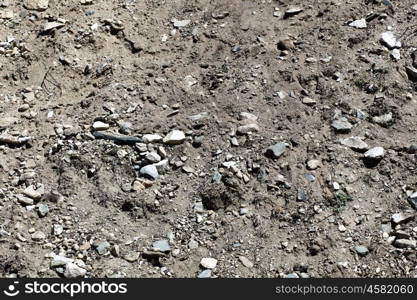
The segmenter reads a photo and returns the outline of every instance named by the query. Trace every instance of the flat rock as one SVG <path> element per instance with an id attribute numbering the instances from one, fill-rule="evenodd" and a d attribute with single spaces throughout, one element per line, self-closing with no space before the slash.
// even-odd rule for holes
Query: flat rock
<path id="1" fill-rule="evenodd" d="M 385 152 L 383 147 L 375 147 L 368 150 L 368 151 L 364 153 L 364 157 L 368 159 L 382 159 L 384 156 L 384 152 Z"/>
<path id="2" fill-rule="evenodd" d="M 393 116 L 391 112 L 388 113 L 383 115 L 377 116 L 375 116 L 372 118 L 373 122 L 383 126 L 386 126 L 390 124 L 393 118 Z"/>
<path id="3" fill-rule="evenodd" d="M 138 260 L 140 256 L 140 253 L 138 252 L 133 252 L 126 254 L 124 257 L 125 260 L 132 263 Z"/>
<path id="4" fill-rule="evenodd" d="M 316 100 L 313 99 L 309 97 L 305 97 L 302 99 L 302 103 L 308 106 L 312 106 L 316 104 Z"/>
<path id="5" fill-rule="evenodd" d="M 152 164 L 150 165 L 148 165 L 141 168 L 139 172 L 140 172 L 140 174 L 154 180 L 156 180 L 159 176 L 158 170 L 156 166 Z"/>
<path id="6" fill-rule="evenodd" d="M 164 252 L 168 252 L 171 251 L 171 248 L 169 244 L 168 240 L 159 240 L 157 241 L 156 241 L 152 244 L 153 250 L 154 251 Z"/>
<path id="7" fill-rule="evenodd" d="M 29 205 L 33 205 L 34 204 L 34 200 L 30 198 L 20 194 L 16 195 L 16 196 L 19 203 L 25 206 Z"/>
<path id="8" fill-rule="evenodd" d="M 353 136 L 355 137 L 350 137 L 345 139 L 341 139 L 340 142 L 343 145 L 355 150 L 361 151 L 369 149 L 369 148 L 368 144 L 363 141 L 361 137 Z"/>
<path id="9" fill-rule="evenodd" d="M 145 155 L 145 159 L 150 162 L 153 163 L 157 163 L 161 161 L 161 158 L 159 154 L 155 152 L 149 152 Z"/>
<path id="10" fill-rule="evenodd" d="M 29 10 L 43 11 L 47 9 L 48 9 L 49 4 L 49 0 L 26 0 L 24 3 L 24 7 Z"/>
<path id="11" fill-rule="evenodd" d="M 201 266 L 206 269 L 213 269 L 217 266 L 217 262 L 218 262 L 216 259 L 208 257 L 204 258 L 203 257 L 200 263 Z"/>
<path id="12" fill-rule="evenodd" d="M 173 27 L 180 28 L 187 26 L 191 23 L 191 20 L 175 20 L 177 19 L 173 20 L 173 24 L 175 26 Z"/>
<path id="13" fill-rule="evenodd" d="M 319 160 L 311 159 L 313 160 L 309 160 L 307 163 L 307 167 L 309 170 L 313 170 L 317 169 L 320 165 L 320 161 Z"/>
<path id="14" fill-rule="evenodd" d="M 103 255 L 107 253 L 109 251 L 110 245 L 107 241 L 103 241 L 99 243 L 96 249 L 97 253 L 101 255 Z"/>
<path id="15" fill-rule="evenodd" d="M 158 134 L 146 134 L 142 136 L 142 139 L 144 143 L 153 143 L 160 142 L 164 139 Z"/>
<path id="16" fill-rule="evenodd" d="M 346 118 L 342 117 L 342 118 L 334 120 L 331 125 L 338 133 L 349 133 L 351 130 L 353 126 Z"/>
<path id="17" fill-rule="evenodd" d="M 208 117 L 209 116 L 208 112 L 201 112 L 201 113 L 189 116 L 189 119 L 194 122 L 199 121 Z"/>
<path id="18" fill-rule="evenodd" d="M 50 266 L 53 267 L 65 266 L 66 265 L 69 263 L 73 263 L 74 261 L 73 259 L 58 255 L 54 256 L 51 262 Z"/>
<path id="19" fill-rule="evenodd" d="M 94 130 L 106 130 L 110 128 L 110 125 L 106 123 L 99 121 L 97 121 L 93 123 L 92 128 Z"/>
<path id="20" fill-rule="evenodd" d="M 248 121 L 255 122 L 259 119 L 258 118 L 256 115 L 246 112 L 241 112 L 239 115 L 239 119 L 242 121 Z"/>
<path id="21" fill-rule="evenodd" d="M 212 271 L 208 269 L 207 270 L 203 270 L 202 273 L 201 271 L 197 277 L 200 278 L 210 278 L 212 273 Z"/>
<path id="22" fill-rule="evenodd" d="M 168 159 L 164 159 L 157 163 L 154 163 L 153 166 L 155 166 L 159 174 L 160 172 L 161 174 L 165 172 L 168 168 L 169 167 L 169 163 Z"/>
<path id="23" fill-rule="evenodd" d="M 35 200 L 39 200 L 44 194 L 45 193 L 44 186 L 42 185 L 36 189 L 35 188 L 33 185 L 31 185 L 27 187 L 23 192 L 24 195 L 31 198 Z"/>
<path id="24" fill-rule="evenodd" d="M 1 118 L 0 119 L 0 129 L 6 129 L 17 123 L 19 119 L 14 117 L 9 117 L 5 116 Z"/>
<path id="25" fill-rule="evenodd" d="M 356 20 L 352 22 L 351 21 L 348 25 L 351 27 L 357 28 L 358 29 L 362 29 L 367 28 L 367 23 L 365 19 L 363 17 L 362 19 Z"/>
<path id="26" fill-rule="evenodd" d="M 43 28 L 43 32 L 45 32 L 45 33 L 53 29 L 57 29 L 62 27 L 66 25 L 65 24 L 60 22 L 49 22 L 45 24 L 44 24 Z"/>
<path id="27" fill-rule="evenodd" d="M 279 143 L 277 143 L 267 148 L 265 152 L 265 156 L 270 157 L 268 158 L 276 159 L 283 155 L 286 149 L 286 144 L 281 142 Z"/>
<path id="28" fill-rule="evenodd" d="M 41 241 L 45 239 L 46 238 L 46 234 L 44 232 L 40 231 L 38 231 L 34 232 L 31 236 L 32 240 L 37 241 Z"/>
<path id="29" fill-rule="evenodd" d="M 417 242 L 415 240 L 403 239 L 396 239 L 394 242 L 394 246 L 400 248 L 408 248 L 415 249 L 417 246 Z"/>
<path id="30" fill-rule="evenodd" d="M 299 7 L 292 7 L 287 10 L 286 10 L 284 14 L 284 18 L 288 18 L 292 16 L 296 15 L 302 12 L 303 10 L 303 8 Z"/>
<path id="31" fill-rule="evenodd" d="M 240 126 L 237 129 L 237 133 L 241 135 L 245 135 L 256 132 L 259 132 L 260 128 L 258 127 L 260 126 L 255 123 L 250 123 L 252 124 L 248 124 Z"/>
<path id="32" fill-rule="evenodd" d="M 184 132 L 179 130 L 172 130 L 171 132 L 166 135 L 163 139 L 163 143 L 169 145 L 176 145 L 180 144 L 184 142 L 186 138 Z"/>
<path id="33" fill-rule="evenodd" d="M 401 48 L 401 42 L 397 40 L 393 32 L 388 31 L 381 34 L 380 39 L 381 43 L 383 44 L 390 49 L 397 48 Z"/>
<path id="34" fill-rule="evenodd" d="M 366 246 L 360 245 L 356 246 L 355 245 L 355 249 L 354 247 L 356 253 L 361 256 L 365 256 L 369 253 L 369 249 Z"/>
<path id="35" fill-rule="evenodd" d="M 410 221 L 414 219 L 414 215 L 405 215 L 402 213 L 396 213 L 391 216 L 391 221 L 395 224 L 402 224 Z"/>
<path id="36" fill-rule="evenodd" d="M 252 268 L 254 265 L 249 259 L 244 256 L 239 256 L 239 259 L 244 266 L 248 268 Z"/>
<path id="37" fill-rule="evenodd" d="M 67 278 L 78 278 L 83 277 L 86 275 L 87 271 L 83 268 L 79 267 L 77 264 L 73 263 L 68 263 L 66 266 L 64 273 L 64 277 Z"/>
<path id="38" fill-rule="evenodd" d="M 15 15 L 13 11 L 11 10 L 3 10 L 1 11 L 0 12 L 0 19 L 13 19 Z"/>

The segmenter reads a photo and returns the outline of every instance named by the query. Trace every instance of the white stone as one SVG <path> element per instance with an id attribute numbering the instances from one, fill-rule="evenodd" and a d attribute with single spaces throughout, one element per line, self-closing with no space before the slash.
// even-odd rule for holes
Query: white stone
<path id="1" fill-rule="evenodd" d="M 359 29 L 362 29 L 367 28 L 367 23 L 365 19 L 363 17 L 362 19 L 356 20 L 350 23 L 349 22 L 349 26 Z"/>
<path id="2" fill-rule="evenodd" d="M 184 81 L 187 87 L 190 87 L 198 83 L 198 82 L 193 76 L 189 75 L 187 75 L 186 77 L 185 75 Z"/>
<path id="3" fill-rule="evenodd" d="M 208 258 L 202 258 L 201 263 L 200 261 L 201 266 L 207 269 L 214 269 L 217 265 L 217 261 L 216 259 L 207 257 Z"/>
<path id="4" fill-rule="evenodd" d="M 71 263 L 66 264 L 64 275 L 67 278 L 76 278 L 83 277 L 86 275 L 87 271 L 74 263 L 71 262 Z"/>
<path id="5" fill-rule="evenodd" d="M 313 170 L 317 169 L 320 165 L 320 161 L 319 160 L 311 159 L 313 160 L 309 160 L 307 163 L 307 167 L 309 170 Z"/>
<path id="6" fill-rule="evenodd" d="M 150 152 L 145 155 L 145 159 L 152 163 L 157 163 L 161 161 L 161 159 L 160 155 L 159 155 L 155 152 Z"/>
<path id="7" fill-rule="evenodd" d="M 51 267 L 54 267 L 65 266 L 69 263 L 73 263 L 74 261 L 73 259 L 58 255 L 54 256 L 52 261 L 51 262 Z"/>
<path id="8" fill-rule="evenodd" d="M 66 24 L 59 22 L 49 22 L 45 24 L 44 24 L 43 28 L 43 32 L 46 32 L 50 30 L 60 28 L 64 26 Z"/>
<path id="9" fill-rule="evenodd" d="M 144 134 L 142 138 L 144 143 L 151 143 L 158 142 L 162 141 L 162 137 L 158 134 Z"/>
<path id="10" fill-rule="evenodd" d="M 174 27 L 179 28 L 184 27 L 190 24 L 191 22 L 191 20 L 178 20 L 174 19 L 173 22 Z"/>
<path id="11" fill-rule="evenodd" d="M 245 121 L 247 120 L 252 122 L 256 122 L 258 118 L 256 115 L 246 112 L 241 112 L 239 116 L 240 120 Z"/>
<path id="12" fill-rule="evenodd" d="M 42 197 L 45 191 L 44 188 L 44 186 L 42 185 L 35 190 L 34 186 L 32 185 L 31 185 L 27 187 L 23 192 L 24 195 L 33 199 L 38 200 Z"/>
<path id="13" fill-rule="evenodd" d="M 41 241 L 45 239 L 46 238 L 46 234 L 40 231 L 37 231 L 33 233 L 32 236 L 31 236 L 34 241 Z"/>
<path id="14" fill-rule="evenodd" d="M 399 59 L 400 61 L 401 55 L 400 50 L 398 49 L 393 49 L 391 53 L 391 55 L 394 59 L 398 61 Z"/>
<path id="15" fill-rule="evenodd" d="M 184 142 L 186 138 L 184 132 L 179 130 L 174 130 L 172 131 L 164 137 L 163 142 L 166 144 L 171 145 L 175 145 L 180 144 Z"/>
<path id="16" fill-rule="evenodd" d="M 109 124 L 99 121 L 97 121 L 93 123 L 92 128 L 95 130 L 106 130 L 110 128 Z"/>
<path id="17" fill-rule="evenodd" d="M 380 147 L 374 147 L 369 150 L 364 154 L 365 158 L 374 159 L 379 159 L 383 157 L 384 155 L 384 148 Z"/>
<path id="18" fill-rule="evenodd" d="M 140 174 L 145 176 L 150 177 L 150 178 L 155 180 L 156 179 L 160 176 L 159 175 L 157 168 L 153 165 L 149 165 L 142 167 L 140 170 Z"/>
<path id="19" fill-rule="evenodd" d="M 260 129 L 258 125 L 254 123 L 250 124 L 244 125 L 238 127 L 237 129 L 237 133 L 242 134 L 240 135 L 245 135 L 251 133 L 258 132 Z"/>
<path id="20" fill-rule="evenodd" d="M 401 42 L 397 40 L 395 36 L 392 32 L 388 31 L 383 33 L 382 32 L 380 39 L 389 49 L 397 48 L 401 48 Z"/>
<path id="21" fill-rule="evenodd" d="M 24 6 L 25 8 L 29 10 L 33 10 L 42 11 L 48 9 L 49 1 L 50 0 L 26 0 Z"/>

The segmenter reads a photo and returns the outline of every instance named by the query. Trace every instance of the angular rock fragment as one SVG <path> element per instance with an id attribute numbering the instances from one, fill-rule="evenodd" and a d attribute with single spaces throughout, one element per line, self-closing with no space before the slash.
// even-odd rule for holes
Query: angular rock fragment
<path id="1" fill-rule="evenodd" d="M 349 23 L 349 26 L 359 29 L 362 29 L 367 28 L 367 23 L 365 19 L 363 17 L 362 19 L 356 20 Z"/>
<path id="2" fill-rule="evenodd" d="M 282 156 L 286 149 L 286 144 L 284 143 L 277 143 L 267 148 L 265 152 L 265 156 L 270 157 L 268 158 L 276 159 Z"/>
<path id="3" fill-rule="evenodd" d="M 401 42 L 397 40 L 393 32 L 388 31 L 381 34 L 380 39 L 381 43 L 383 44 L 390 49 L 397 48 L 401 48 Z"/>
<path id="4" fill-rule="evenodd" d="M 367 159 L 382 159 L 384 156 L 384 152 L 385 152 L 383 147 L 375 147 L 368 150 L 368 151 L 364 153 L 364 157 Z"/>
<path id="5" fill-rule="evenodd" d="M 349 133 L 351 130 L 353 126 L 346 118 L 343 117 L 339 119 L 333 121 L 331 125 L 335 130 L 336 132 L 341 133 Z"/>
<path id="6" fill-rule="evenodd" d="M 166 135 L 163 139 L 163 143 L 169 145 L 176 145 L 180 144 L 184 142 L 186 138 L 184 132 L 179 130 L 172 130 L 171 132 Z"/>
<path id="7" fill-rule="evenodd" d="M 345 139 L 341 139 L 340 142 L 341 144 L 350 148 L 354 150 L 361 151 L 367 150 L 369 147 L 367 143 L 365 143 L 361 137 L 353 136 L 355 137 L 350 137 Z"/>

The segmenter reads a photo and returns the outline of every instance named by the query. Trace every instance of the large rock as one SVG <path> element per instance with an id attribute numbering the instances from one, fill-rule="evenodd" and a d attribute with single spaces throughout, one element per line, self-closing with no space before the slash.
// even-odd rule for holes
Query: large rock
<path id="1" fill-rule="evenodd" d="M 49 4 L 49 0 L 26 0 L 24 4 L 24 7 L 29 10 L 43 11 L 47 9 L 48 9 Z"/>
<path id="2" fill-rule="evenodd" d="M 382 159 L 384 156 L 384 148 L 380 147 L 376 147 L 369 149 L 366 153 L 365 151 L 364 157 L 368 159 Z"/>
<path id="3" fill-rule="evenodd" d="M 380 39 L 381 43 L 383 44 L 390 49 L 397 48 L 401 48 L 401 42 L 397 40 L 393 32 L 388 31 L 383 33 L 382 32 Z"/>

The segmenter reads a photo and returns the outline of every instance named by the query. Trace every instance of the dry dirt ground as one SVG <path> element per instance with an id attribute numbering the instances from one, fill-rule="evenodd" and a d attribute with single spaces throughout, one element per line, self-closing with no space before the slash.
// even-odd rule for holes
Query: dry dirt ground
<path id="1" fill-rule="evenodd" d="M 417 198 L 416 147 L 417 85 L 417 8 L 414 0 L 327 0 L 295 1 L 155 0 L 0 0 L 0 275 L 8 277 L 417 277 Z"/>

